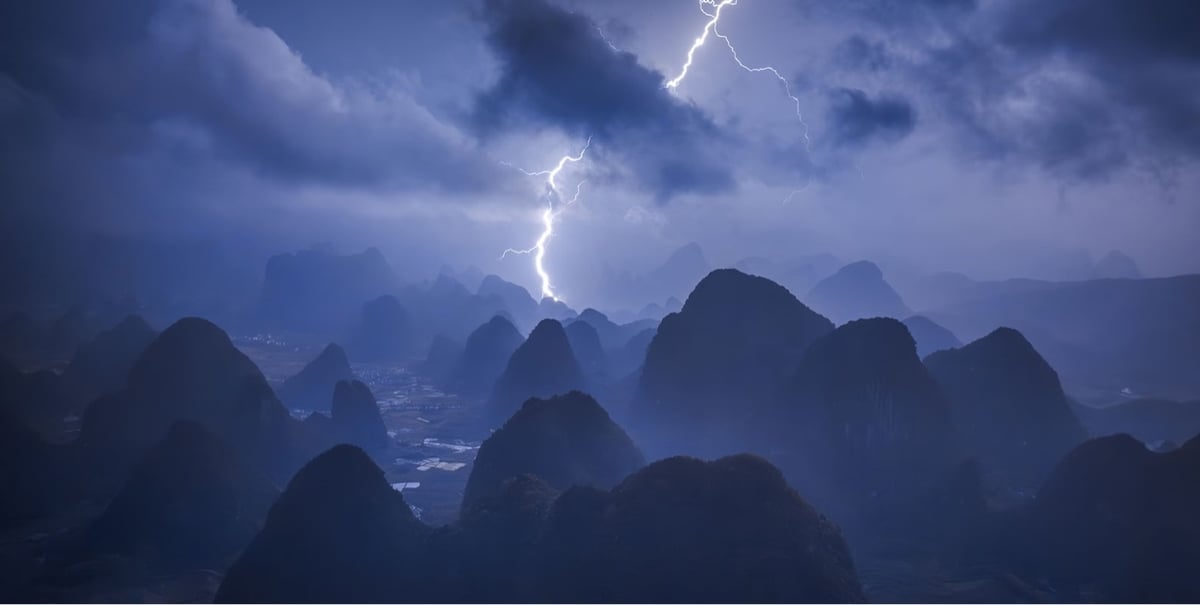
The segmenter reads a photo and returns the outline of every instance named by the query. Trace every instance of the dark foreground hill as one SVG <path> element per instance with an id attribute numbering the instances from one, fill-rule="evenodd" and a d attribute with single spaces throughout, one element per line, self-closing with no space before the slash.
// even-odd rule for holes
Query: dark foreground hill
<path id="1" fill-rule="evenodd" d="M 610 491 L 576 486 L 561 494 L 534 476 L 520 475 L 465 509 L 460 523 L 433 530 L 416 521 L 401 495 L 391 489 L 367 455 L 350 446 L 339 446 L 317 458 L 298 473 L 269 513 L 265 527 L 229 571 L 217 595 L 216 602 L 741 602 L 860 602 L 864 599 L 848 549 L 839 532 L 788 487 L 779 471 L 760 457 L 737 456 L 709 462 L 679 457 L 658 462 L 631 475 Z"/>

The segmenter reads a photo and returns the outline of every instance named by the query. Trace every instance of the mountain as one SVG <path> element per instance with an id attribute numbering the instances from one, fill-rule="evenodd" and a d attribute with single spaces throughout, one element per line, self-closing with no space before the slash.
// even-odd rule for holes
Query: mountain
<path id="1" fill-rule="evenodd" d="M 415 331 L 408 313 L 395 296 L 386 295 L 373 299 L 362 306 L 360 319 L 349 337 L 349 349 L 357 359 L 364 361 L 376 361 L 400 359 L 416 350 Z"/>
<path id="2" fill-rule="evenodd" d="M 566 325 L 565 332 L 574 354 L 580 365 L 586 379 L 595 383 L 601 383 L 608 380 L 608 368 L 607 357 L 595 329 L 587 321 L 573 321 Z"/>
<path id="3" fill-rule="evenodd" d="M 564 602 L 578 601 L 582 597 L 600 602 L 859 602 L 865 601 L 848 547 L 837 529 L 787 485 L 781 473 L 764 459 L 744 454 L 707 462 L 681 456 L 658 461 L 636 472 L 607 493 L 590 488 L 573 488 L 560 496 L 548 514 L 540 555 L 541 585 L 537 600 Z"/>
<path id="4" fill-rule="evenodd" d="M 16 422 L 42 436 L 54 436 L 61 432 L 64 417 L 71 412 L 70 399 L 65 391 L 62 379 L 55 371 L 47 369 L 30 372 L 23 372 L 6 360 L 0 359 L 0 412 Z"/>
<path id="5" fill-rule="evenodd" d="M 285 475 L 293 462 L 290 434 L 295 424 L 255 364 L 235 347 L 225 332 L 210 322 L 197 318 L 185 318 L 169 326 L 148 346 L 135 363 L 122 390 L 94 401 L 85 411 L 79 442 L 106 471 L 119 476 L 120 470 L 137 459 L 162 437 L 176 420 L 193 420 L 227 442 L 237 455 L 248 461 Z"/>
<path id="6" fill-rule="evenodd" d="M 414 351 L 425 352 L 435 337 L 439 335 L 463 342 L 470 332 L 495 315 L 506 315 L 511 321 L 512 315 L 501 296 L 496 294 L 479 295 L 471 293 L 464 285 L 447 275 L 442 274 L 430 283 L 403 287 L 398 294 L 399 301 L 408 314 L 411 345 Z"/>
<path id="7" fill-rule="evenodd" d="M 328 410 L 334 386 L 337 382 L 354 378 L 346 353 L 337 343 L 329 343 L 318 356 L 303 367 L 300 372 L 286 379 L 277 391 L 279 398 L 291 409 L 314 410 Z"/>
<path id="8" fill-rule="evenodd" d="M 1179 401 L 1145 398 L 1139 398 L 1122 402 L 1101 408 L 1075 404 L 1072 408 L 1092 436 L 1102 436 L 1126 433 L 1149 445 L 1172 444 L 1181 444 L 1200 434 L 1200 401 Z"/>
<path id="9" fill-rule="evenodd" d="M 1157 455 L 1126 434 L 1089 440 L 1071 451 L 1052 472 L 1029 509 L 1020 532 L 1022 562 L 1033 565 L 1035 571 L 1055 583 L 1069 601 L 1084 587 L 1094 595 L 1098 586 L 1100 600 L 1136 602 L 1193 602 L 1200 598 L 1194 573 L 1200 564 L 1200 485 L 1200 440 L 1193 439 L 1175 451 Z"/>
<path id="10" fill-rule="evenodd" d="M 505 480 L 524 474 L 534 475 L 559 491 L 574 485 L 588 485 L 608 489 L 645 464 L 642 454 L 630 438 L 592 397 L 576 390 L 567 394 L 544 399 L 533 398 L 526 401 L 520 410 L 484 441 L 475 460 L 463 497 L 463 506 L 468 507 L 483 495 L 497 492 Z"/>
<path id="11" fill-rule="evenodd" d="M 1111 250 L 1094 264 L 1092 271 L 1092 279 L 1139 279 L 1143 277 L 1135 261 L 1124 253 L 1118 250 Z"/>
<path id="12" fill-rule="evenodd" d="M 923 359 L 933 352 L 962 346 L 962 343 L 953 333 L 924 316 L 914 315 L 902 321 L 916 343 L 918 356 Z"/>
<path id="13" fill-rule="evenodd" d="M 620 378 L 640 369 L 646 358 L 647 351 L 657 332 L 657 328 L 650 328 L 637 333 L 628 340 L 625 345 L 610 356 L 610 364 L 614 378 Z"/>
<path id="14" fill-rule="evenodd" d="M 360 448 L 341 444 L 313 459 L 296 474 L 269 512 L 263 528 L 227 571 L 215 600 L 220 603 L 277 602 L 395 602 L 405 595 L 421 594 L 423 578 L 420 550 L 429 529 L 417 520 L 400 493 L 391 488 L 382 472 Z"/>
<path id="15" fill-rule="evenodd" d="M 847 547 L 838 530 L 788 487 L 780 472 L 766 461 L 746 454 L 709 462 L 686 458 L 665 459 L 635 472 L 609 491 L 576 485 L 561 494 L 538 477 L 526 474 L 504 480 L 498 488 L 471 501 L 455 524 L 431 530 L 415 519 L 399 493 L 390 489 L 382 473 L 360 449 L 340 445 L 313 460 L 295 476 L 269 513 L 264 527 L 225 575 L 216 602 L 732 602 L 862 602 L 864 597 Z"/>
<path id="16" fill-rule="evenodd" d="M 647 286 L 656 285 L 661 296 L 649 296 L 648 298 L 660 300 L 669 296 L 679 296 L 686 292 L 705 275 L 710 272 L 711 268 L 700 246 L 696 243 L 692 242 L 681 247 L 670 254 L 663 264 L 649 273 L 642 280 Z"/>
<path id="17" fill-rule="evenodd" d="M 93 555 L 118 554 L 140 559 L 153 570 L 224 569 L 257 532 L 279 492 L 266 476 L 246 468 L 220 439 L 195 422 L 180 421 L 173 424 L 162 441 L 148 452 L 134 469 L 132 475 L 101 516 L 89 526 L 84 539 L 86 551 Z"/>
<path id="18" fill-rule="evenodd" d="M 1057 371 L 1070 390 L 1107 393 L 1114 397 L 1124 389 L 1174 399 L 1200 398 L 1200 345 L 1200 312 L 1200 275 L 1186 275 L 1167 278 L 1139 279 L 1109 279 L 1078 282 L 1043 282 L 1032 280 L 1011 280 L 1003 282 L 966 282 L 949 301 L 928 316 L 963 338 L 978 338 L 1000 325 L 1015 328 L 1027 337 Z"/>
<path id="19" fill-rule="evenodd" d="M 501 316 L 497 315 L 471 333 L 468 337 L 462 354 L 453 375 L 452 383 L 459 392 L 470 395 L 488 394 L 495 384 L 496 380 L 503 372 L 512 354 L 521 346 L 523 339 L 521 335 L 509 320 Z"/>
<path id="20" fill-rule="evenodd" d="M 520 408 L 522 403 L 532 397 L 548 397 L 583 388 L 585 381 L 583 371 L 574 354 L 564 329 L 558 321 L 548 319 L 540 321 L 526 341 L 519 346 L 510 358 L 503 373 L 497 379 L 488 404 L 487 420 L 497 427 Z"/>
<path id="21" fill-rule="evenodd" d="M 785 396 L 791 418 L 780 426 L 779 441 L 796 443 L 806 477 L 818 477 L 817 486 L 833 488 L 832 494 L 859 506 L 910 498 L 924 489 L 929 479 L 947 471 L 955 463 L 951 410 L 938 385 L 917 356 L 915 344 L 904 324 L 888 317 L 852 321 L 817 339 L 804 353 Z"/>
<path id="22" fill-rule="evenodd" d="M 831 255 L 825 254 L 816 254 L 779 262 L 763 257 L 747 257 L 735 263 L 733 267 L 748 274 L 764 277 L 782 285 L 794 293 L 806 293 L 818 282 L 836 272 L 844 263 Z"/>
<path id="23" fill-rule="evenodd" d="M 440 334 L 434 338 L 426 355 L 422 368 L 426 376 L 432 379 L 435 384 L 443 385 L 452 380 L 453 374 L 462 357 L 464 349 L 463 343 L 444 335 Z"/>
<path id="24" fill-rule="evenodd" d="M 642 275 L 632 275 L 626 271 L 616 272 L 606 266 L 601 282 L 604 286 L 598 289 L 604 296 L 615 297 L 611 302 L 630 308 L 637 308 L 649 301 L 659 301 L 672 297 L 681 297 L 709 272 L 711 268 L 700 246 L 694 242 L 685 245 L 673 251 L 660 266 Z"/>
<path id="25" fill-rule="evenodd" d="M 540 299 L 538 309 L 538 316 L 544 319 L 553 319 L 562 322 L 567 321 L 576 317 L 577 313 L 562 301 L 552 299 L 547 297 Z"/>
<path id="26" fill-rule="evenodd" d="M 859 261 L 844 266 L 836 273 L 818 282 L 808 293 L 805 300 L 813 309 L 840 324 L 855 319 L 881 317 L 904 318 L 912 314 L 899 295 L 885 279 L 878 266 L 868 261 Z"/>
<path id="27" fill-rule="evenodd" d="M 260 319 L 273 326 L 302 331 L 328 332 L 342 328 L 352 317 L 355 311 L 363 302 L 395 290 L 398 285 L 396 275 L 382 254 L 374 247 L 357 254 L 338 255 L 329 247 L 315 246 L 295 253 L 272 256 L 267 262 L 257 311 Z"/>
<path id="28" fill-rule="evenodd" d="M 357 380 L 342 380 L 337 383 L 333 391 L 332 412 L 332 426 L 337 432 L 340 440 L 357 445 L 367 451 L 378 451 L 386 448 L 390 441 L 375 398 L 369 388 L 363 383 Z"/>
<path id="29" fill-rule="evenodd" d="M 581 312 L 574 322 L 585 322 L 595 329 L 603 350 L 609 353 L 620 350 L 632 337 L 643 331 L 657 326 L 658 321 L 650 319 L 640 319 L 624 324 L 618 324 L 610 320 L 606 315 L 592 308 L 588 308 Z"/>
<path id="30" fill-rule="evenodd" d="M 985 471 L 999 473 L 1006 487 L 1036 490 L 1056 462 L 1087 437 L 1082 425 L 1072 412 L 1056 373 L 1019 331 L 1000 327 L 987 336 L 960 348 L 945 350 L 930 355 L 924 362 L 952 402 L 957 430 L 973 455 L 978 456 Z"/>
<path id="31" fill-rule="evenodd" d="M 116 391 L 123 385 L 128 374 L 137 359 L 157 334 L 140 316 L 132 315 L 127 317 L 114 327 L 100 333 L 89 342 L 80 347 L 63 373 L 63 385 L 75 406 L 81 406 L 102 394 Z"/>
<path id="32" fill-rule="evenodd" d="M 484 277 L 478 289 L 477 294 L 484 297 L 491 296 L 496 296 L 501 299 L 506 307 L 518 323 L 527 327 L 532 325 L 539 319 L 538 304 L 525 288 L 494 275 Z"/>
<path id="33" fill-rule="evenodd" d="M 70 459 L 63 448 L 51 445 L 35 430 L 6 406 L 0 406 L 0 485 L 5 486 L 0 492 L 0 528 L 7 529 L 27 523 L 31 520 L 60 512 L 62 503 L 79 495 L 74 493 L 76 479 L 74 469 L 69 468 Z"/>
<path id="34" fill-rule="evenodd" d="M 630 426 L 643 447 L 657 453 L 720 454 L 745 450 L 776 417 L 775 398 L 810 342 L 834 329 L 831 322 L 807 308 L 781 285 L 731 269 L 714 270 L 695 287 L 680 312 L 664 317 L 648 349 L 634 401 L 631 406 Z"/>

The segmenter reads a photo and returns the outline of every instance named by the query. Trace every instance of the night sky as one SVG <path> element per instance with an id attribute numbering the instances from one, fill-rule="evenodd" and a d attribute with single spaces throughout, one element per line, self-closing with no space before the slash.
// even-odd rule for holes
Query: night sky
<path id="1" fill-rule="evenodd" d="M 54 1 L 0 4 L 0 193 L 7 246 L 98 232 L 115 236 L 228 242 L 281 252 L 324 240 L 350 252 L 375 244 L 395 263 L 431 275 L 444 263 L 493 271 L 539 291 L 530 258 L 500 253 L 533 245 L 541 228 L 544 179 L 521 173 L 547 169 L 591 140 L 585 159 L 562 170 L 558 184 L 580 200 L 560 213 L 545 261 L 565 299 L 586 303 L 603 268 L 645 271 L 683 243 L 699 242 L 714 265 L 750 256 L 786 258 L 827 251 L 846 261 L 869 257 L 887 270 L 962 271 L 976 278 L 1071 277 L 1066 267 L 1118 248 L 1133 257 L 1147 276 L 1200 272 L 1200 3 L 1189 0 L 885 1 L 744 0 L 724 8 L 718 27 L 748 67 L 772 66 L 788 81 L 804 119 L 773 74 L 742 71 L 723 41 L 710 36 L 677 89 L 666 88 L 709 19 L 691 0 L 634 1 L 488 0 L 482 2 L 201 0 Z"/>

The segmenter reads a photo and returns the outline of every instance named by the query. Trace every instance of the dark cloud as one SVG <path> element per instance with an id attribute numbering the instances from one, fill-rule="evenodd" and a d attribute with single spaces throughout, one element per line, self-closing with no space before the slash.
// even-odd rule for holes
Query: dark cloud
<path id="1" fill-rule="evenodd" d="M 711 193 L 731 190 L 734 178 L 713 149 L 735 143 L 700 110 L 675 98 L 664 86 L 664 75 L 640 65 L 635 55 L 612 48 L 589 18 L 539 0 L 488 0 L 483 10 L 488 42 L 502 63 L 501 73 L 496 83 L 478 97 L 473 118 L 476 127 L 482 134 L 526 126 L 554 126 L 578 137 L 590 137 L 604 152 L 621 158 L 625 167 L 662 201 L 678 193 Z"/>
<path id="2" fill-rule="evenodd" d="M 907 99 L 895 95 L 883 94 L 872 100 L 863 90 L 846 88 L 831 90 L 831 102 L 827 122 L 828 135 L 833 146 L 862 146 L 875 140 L 894 142 L 906 137 L 914 129 L 917 118 L 916 112 Z"/>
<path id="3" fill-rule="evenodd" d="M 37 113 L 43 141 L 74 135 L 77 148 L 92 146 L 97 155 L 117 151 L 132 155 L 183 153 L 218 158 L 276 180 L 357 187 L 443 188 L 453 190 L 479 190 L 499 171 L 473 153 L 471 141 L 441 122 L 402 88 L 380 93 L 352 83 L 334 82 L 312 71 L 294 50 L 270 30 L 249 23 L 229 0 L 165 0 L 158 2 L 83 2 L 5 3 L 0 16 L 0 75 L 6 82 L 9 109 L 0 114 L 6 127 Z"/>
<path id="4" fill-rule="evenodd" d="M 1104 117 L 1128 126 L 1126 138 L 1147 139 L 1172 153 L 1200 154 L 1200 34 L 1200 3 L 1184 0 L 1166 0 L 1144 3 L 1125 2 L 1118 0 L 1057 0 L 1029 3 L 1010 11 L 997 37 L 1022 60 L 1029 62 L 1048 62 L 1058 59 L 1074 62 L 1082 72 L 1092 75 L 1096 87 L 1092 104 L 1109 106 Z M 1095 143 L 1111 134 L 1103 121 L 1091 129 Z M 1074 106 L 1063 106 L 1062 118 L 1069 122 L 1075 117 Z M 1134 140 L 1129 143 L 1140 146 L 1147 142 Z"/>
<path id="5" fill-rule="evenodd" d="M 984 160 L 1037 165 L 1062 180 L 1099 180 L 1127 167 L 1157 167 L 1200 156 L 1200 37 L 1194 34 L 1200 22 L 1200 4 L 1183 0 L 1137 3 L 1120 0 L 1025 0 L 983 5 L 967 2 L 847 2 L 828 9 L 852 31 L 833 52 L 833 67 L 844 72 L 874 72 L 885 65 L 893 87 L 920 100 L 934 118 L 950 128 L 950 142 Z M 844 98 L 833 114 L 870 114 L 862 99 Z M 904 50 L 890 55 L 876 40 L 887 34 L 890 47 Z M 870 128 L 851 118 L 849 132 L 858 133 Z"/>
<path id="6" fill-rule="evenodd" d="M 839 66 L 850 71 L 865 71 L 874 72 L 887 70 L 891 67 L 892 59 L 885 45 L 881 42 L 870 40 L 861 35 L 856 34 L 845 38 L 834 50 L 834 59 Z"/>

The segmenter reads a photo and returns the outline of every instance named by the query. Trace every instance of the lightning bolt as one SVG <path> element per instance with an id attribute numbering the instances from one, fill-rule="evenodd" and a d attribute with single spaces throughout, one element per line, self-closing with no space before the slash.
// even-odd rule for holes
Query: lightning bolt
<path id="1" fill-rule="evenodd" d="M 678 75 L 664 84 L 667 89 L 675 89 L 686 77 L 693 62 L 695 51 L 704 45 L 709 35 L 715 28 L 720 18 L 721 10 L 727 6 L 736 5 L 738 0 L 722 0 L 718 3 L 714 0 L 700 0 L 701 11 L 710 18 L 706 24 L 700 36 L 696 38 L 687 53 L 686 60 Z M 716 8 L 711 14 L 705 9 L 705 5 L 712 5 Z"/>
<path id="2" fill-rule="evenodd" d="M 577 155 L 564 155 L 553 168 L 539 171 L 530 171 L 513 166 L 527 176 L 546 176 L 544 197 L 548 203 L 542 214 L 543 230 L 533 246 L 525 249 L 506 249 L 501 256 L 503 260 L 508 254 L 533 255 L 535 269 L 540 279 L 542 297 L 557 301 L 561 300 L 554 292 L 550 277 L 544 266 L 544 261 L 548 243 L 553 234 L 555 221 L 564 208 L 574 204 L 578 201 L 585 179 L 579 182 L 572 197 L 564 200 L 556 180 L 561 171 L 570 163 L 582 162 L 591 143 L 591 136 Z M 557 202 L 558 208 L 554 208 Z"/>
<path id="3" fill-rule="evenodd" d="M 718 30 L 718 24 L 724 7 L 737 5 L 739 0 L 699 0 L 700 11 L 709 18 L 700 36 L 696 38 L 687 54 L 686 60 L 678 75 L 665 83 L 664 87 L 673 90 L 685 79 L 693 62 L 695 51 L 705 44 L 710 33 L 724 42 L 737 65 L 744 70 L 751 73 L 770 73 L 782 84 L 785 94 L 793 102 L 796 118 L 801 127 L 806 150 L 811 152 L 811 143 L 808 125 L 804 119 L 799 98 L 793 92 L 790 82 L 775 67 L 767 66 L 754 67 L 746 64 L 741 58 L 729 37 Z M 785 204 L 808 187 L 807 181 L 803 186 L 794 190 L 783 200 Z"/>

